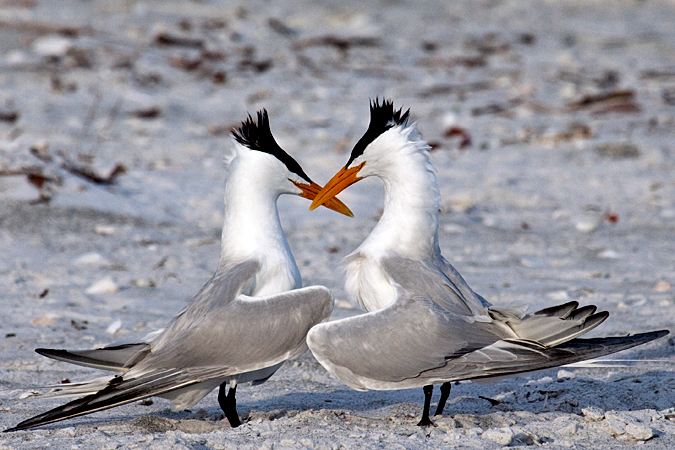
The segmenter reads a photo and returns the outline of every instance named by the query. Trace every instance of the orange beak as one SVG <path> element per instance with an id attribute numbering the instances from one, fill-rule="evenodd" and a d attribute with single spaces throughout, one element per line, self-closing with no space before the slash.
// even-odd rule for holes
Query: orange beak
<path id="1" fill-rule="evenodd" d="M 300 183 L 290 180 L 303 192 L 299 195 L 302 197 L 314 201 L 318 193 L 322 191 L 322 187 L 314 182 L 311 185 Z M 350 209 L 342 202 L 334 196 L 321 204 L 327 208 L 335 211 L 349 217 L 354 217 L 354 216 Z"/>
<path id="2" fill-rule="evenodd" d="M 351 185 L 362 179 L 356 175 L 362 169 L 366 162 L 364 162 L 359 165 L 351 168 L 342 168 L 324 187 L 315 197 L 310 207 L 311 211 L 322 205 L 327 205 L 330 201 L 334 200 L 336 195 Z"/>

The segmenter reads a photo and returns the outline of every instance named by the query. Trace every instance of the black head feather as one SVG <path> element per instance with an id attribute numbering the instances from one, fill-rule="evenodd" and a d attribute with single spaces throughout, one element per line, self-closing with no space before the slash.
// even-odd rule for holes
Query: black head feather
<path id="1" fill-rule="evenodd" d="M 286 166 L 288 170 L 296 174 L 311 184 L 311 180 L 296 161 L 278 145 L 273 136 L 270 128 L 268 114 L 265 108 L 257 112 L 257 125 L 254 121 L 250 114 L 238 129 L 232 130 L 232 135 L 237 142 L 250 149 L 259 151 L 273 155 Z"/>
<path id="2" fill-rule="evenodd" d="M 370 113 L 371 117 L 369 126 L 366 132 L 353 148 L 350 158 L 346 165 L 347 168 L 357 157 L 363 154 L 365 148 L 379 136 L 392 127 L 402 125 L 406 125 L 409 118 L 410 109 L 402 113 L 402 108 L 395 110 L 392 101 L 383 99 L 381 104 L 377 97 L 375 100 L 370 102 Z"/>

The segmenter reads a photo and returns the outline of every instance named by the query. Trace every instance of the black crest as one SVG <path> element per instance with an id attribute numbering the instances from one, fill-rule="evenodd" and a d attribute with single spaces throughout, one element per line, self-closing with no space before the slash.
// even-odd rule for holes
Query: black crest
<path id="1" fill-rule="evenodd" d="M 392 101 L 383 99 L 381 104 L 378 98 L 370 102 L 370 123 L 366 132 L 353 148 L 350 158 L 346 165 L 347 168 L 356 158 L 362 154 L 367 146 L 383 133 L 394 126 L 406 125 L 409 118 L 410 109 L 402 113 L 402 108 L 395 110 Z"/>
<path id="2" fill-rule="evenodd" d="M 232 135 L 236 141 L 249 149 L 271 154 L 284 164 L 288 169 L 310 183 L 312 183 L 311 179 L 307 176 L 299 164 L 287 153 L 278 145 L 273 136 L 270 128 L 268 114 L 265 108 L 257 112 L 257 125 L 254 121 L 250 114 L 238 129 L 231 130 Z"/>

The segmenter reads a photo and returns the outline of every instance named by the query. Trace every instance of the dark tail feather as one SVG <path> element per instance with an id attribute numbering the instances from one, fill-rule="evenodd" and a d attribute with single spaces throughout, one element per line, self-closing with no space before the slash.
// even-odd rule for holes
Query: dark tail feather
<path id="1" fill-rule="evenodd" d="M 559 317 L 563 319 L 567 318 L 579 305 L 579 303 L 575 301 L 571 301 L 562 305 L 558 305 L 546 308 L 533 313 L 533 315 L 545 316 L 550 317 Z"/>
<path id="2" fill-rule="evenodd" d="M 124 380 L 119 376 L 112 379 L 107 387 L 96 393 L 80 398 L 41 414 L 28 419 L 11 428 L 3 431 L 8 432 L 23 430 L 111 408 L 135 401 L 158 395 L 183 387 L 198 383 L 199 380 L 190 379 L 180 380 L 180 373 L 176 371 L 169 371 L 138 379 Z"/>
<path id="3" fill-rule="evenodd" d="M 77 365 L 115 371 L 122 371 L 126 368 L 130 367 L 145 357 L 149 351 L 150 345 L 146 343 L 136 343 L 110 346 L 98 349 L 90 350 L 81 350 L 47 349 L 39 348 L 34 351 L 44 356 Z"/>
<path id="4" fill-rule="evenodd" d="M 467 378 L 482 378 L 498 376 L 503 376 L 561 366 L 599 357 L 625 350 L 654 340 L 669 334 L 669 330 L 660 330 L 630 336 L 584 339 L 578 338 L 563 343 L 555 347 L 547 348 L 533 342 L 528 344 L 528 341 L 514 341 L 513 343 L 521 347 L 523 358 L 517 358 L 512 365 L 506 364 L 502 360 L 490 368 L 490 364 L 483 365 L 482 375 Z M 530 357 L 536 354 L 543 356 L 534 358 Z M 460 376 L 456 379 L 467 379 Z M 517 349 L 514 353 L 518 353 Z"/>

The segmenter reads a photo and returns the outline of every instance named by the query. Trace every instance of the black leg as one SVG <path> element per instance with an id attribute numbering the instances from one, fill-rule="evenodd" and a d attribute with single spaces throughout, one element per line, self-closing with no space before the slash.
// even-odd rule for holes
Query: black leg
<path id="1" fill-rule="evenodd" d="M 451 389 L 451 382 L 444 382 L 440 388 L 441 396 L 436 410 L 435 415 L 442 415 L 445 405 L 450 393 Z"/>
<path id="2" fill-rule="evenodd" d="M 422 418 L 417 425 L 423 427 L 427 427 L 433 425 L 429 417 L 429 413 L 431 401 L 433 390 L 433 385 L 428 385 L 423 387 L 425 398 L 424 408 Z"/>
<path id="3" fill-rule="evenodd" d="M 241 423 L 236 410 L 236 385 L 230 388 L 226 396 L 226 388 L 227 382 L 225 382 L 220 385 L 218 399 L 219 404 L 230 424 L 233 429 L 241 425 Z"/>

